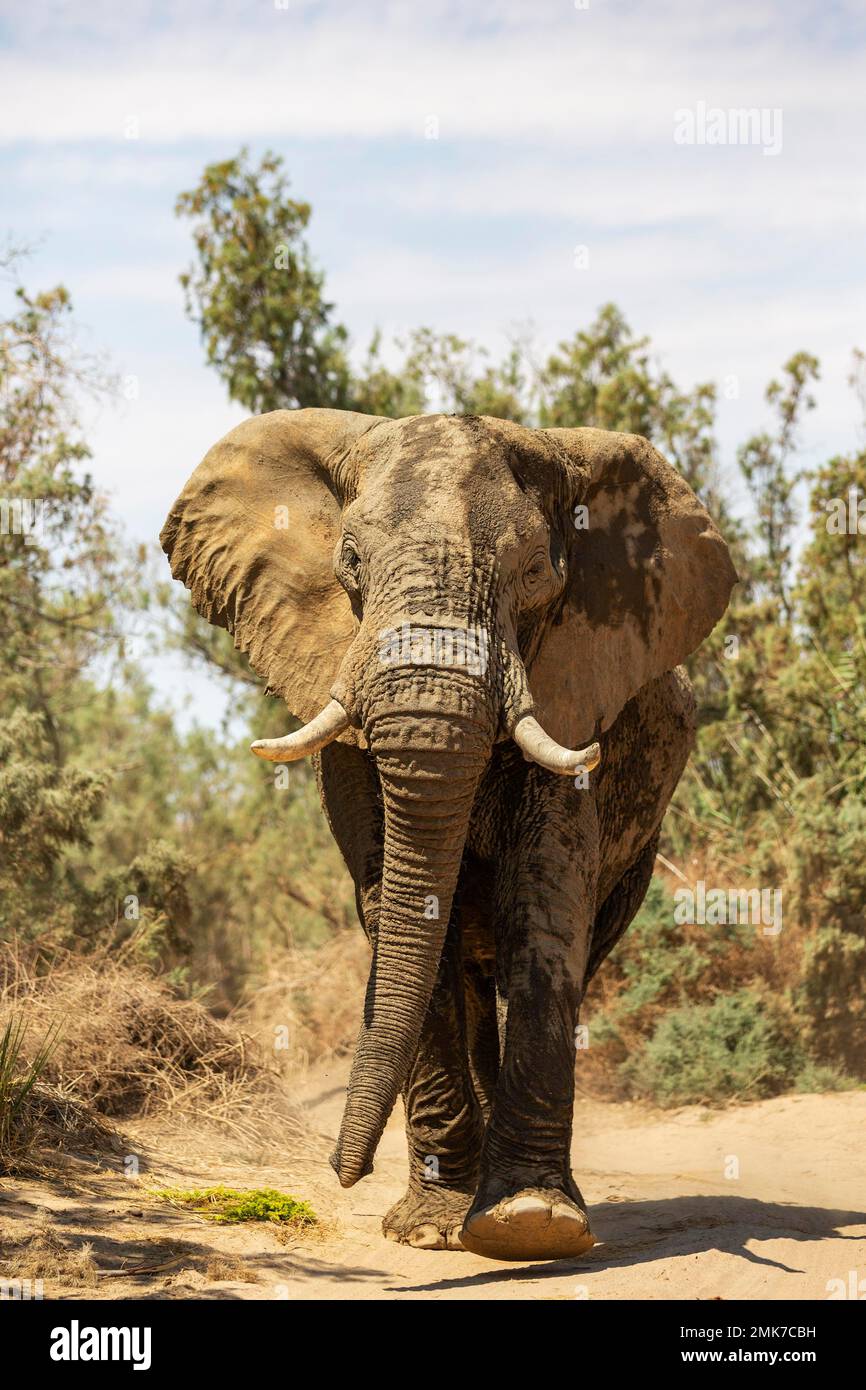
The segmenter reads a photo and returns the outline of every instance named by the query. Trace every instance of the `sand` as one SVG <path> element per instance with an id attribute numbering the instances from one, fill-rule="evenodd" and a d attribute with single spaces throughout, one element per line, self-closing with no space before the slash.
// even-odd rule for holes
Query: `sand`
<path id="1" fill-rule="evenodd" d="M 406 1164 L 401 1115 L 393 1116 L 380 1148 L 374 1174 L 346 1192 L 339 1188 L 324 1157 L 339 1124 L 347 1070 L 343 1062 L 313 1072 L 302 1089 L 312 1131 L 312 1149 L 302 1158 L 289 1154 L 233 1155 L 230 1143 L 191 1131 L 168 1142 L 140 1126 L 131 1138 L 143 1164 L 138 1178 L 125 1178 L 115 1167 L 96 1174 L 83 1169 L 70 1184 L 4 1180 L 0 1185 L 1 1278 L 14 1278 L 20 1258 L 11 1244 L 46 1220 L 72 1251 L 91 1242 L 94 1270 L 87 1284 L 73 1268 L 43 1278 L 45 1298 L 547 1300 L 624 1299 L 822 1299 L 863 1282 L 859 1297 L 866 1298 L 866 1092 L 791 1096 L 718 1110 L 690 1107 L 671 1112 L 581 1100 L 576 1109 L 572 1163 L 599 1243 L 578 1260 L 505 1265 L 460 1252 L 416 1250 L 384 1240 L 379 1227 L 383 1213 L 404 1191 Z M 266 1225 L 215 1226 L 155 1199 L 149 1189 L 162 1182 L 181 1185 L 273 1186 L 311 1200 L 324 1225 L 313 1237 L 287 1241 Z"/>

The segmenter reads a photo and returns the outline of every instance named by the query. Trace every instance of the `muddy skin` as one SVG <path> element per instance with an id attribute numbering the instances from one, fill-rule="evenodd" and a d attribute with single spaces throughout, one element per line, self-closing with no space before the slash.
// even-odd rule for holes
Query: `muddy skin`
<path id="1" fill-rule="evenodd" d="M 386 1216 L 382 1227 L 388 1237 L 426 1248 L 454 1248 L 458 1215 L 465 1248 L 499 1259 L 550 1258 L 583 1253 L 591 1244 L 583 1201 L 569 1168 L 578 1005 L 596 969 L 637 912 L 651 877 L 660 820 L 688 757 L 694 734 L 693 703 L 685 674 L 678 670 L 650 684 L 628 707 L 602 742 L 603 756 L 594 790 L 577 793 L 570 783 L 529 765 L 509 744 L 498 744 L 473 809 L 458 899 L 409 1084 L 404 1091 L 410 1166 L 408 1194 Z M 376 816 L 374 761 L 364 752 L 334 744 L 320 754 L 320 786 L 330 825 L 355 880 L 363 884 L 362 865 L 375 886 L 382 824 Z M 497 974 L 504 1028 L 502 1063 L 498 1050 Z M 635 760 L 647 770 L 637 798 L 632 772 Z M 493 1213 L 492 1226 L 509 1230 L 485 1235 L 482 1213 Z M 362 920 L 375 923 L 375 888 Z M 429 1158 L 437 1158 L 439 1180 L 430 1180 Z M 485 1128 L 486 1099 L 496 1100 Z M 366 803 L 355 799 L 363 786 L 371 796 Z M 592 904 L 592 921 L 581 904 Z"/>
<path id="2" fill-rule="evenodd" d="M 735 577 L 723 542 L 691 490 L 644 439 L 592 430 L 535 431 L 488 418 L 435 416 L 389 422 L 342 411 L 277 412 L 241 426 L 213 449 L 178 499 L 161 537 L 176 576 L 188 584 L 198 609 L 225 627 L 293 713 L 312 724 L 260 754 L 276 760 L 313 751 L 327 819 L 356 885 L 357 910 L 372 949 L 371 970 L 341 1134 L 331 1162 L 345 1187 L 371 1171 L 376 1146 L 398 1094 L 403 1095 L 409 1154 L 409 1190 L 383 1220 L 387 1237 L 423 1248 L 464 1248 L 500 1260 L 574 1258 L 593 1244 L 583 1200 L 570 1171 L 576 1027 L 586 985 L 635 915 L 651 877 L 659 828 L 694 737 L 694 705 L 681 663 L 722 616 Z M 601 745 L 601 765 L 575 779 L 574 753 L 595 738 Z M 277 536 L 269 523 L 278 502 L 294 509 L 294 531 Z M 331 742 L 322 747 L 315 718 L 327 705 Z M 573 525 L 577 502 L 588 508 L 588 530 Z"/>

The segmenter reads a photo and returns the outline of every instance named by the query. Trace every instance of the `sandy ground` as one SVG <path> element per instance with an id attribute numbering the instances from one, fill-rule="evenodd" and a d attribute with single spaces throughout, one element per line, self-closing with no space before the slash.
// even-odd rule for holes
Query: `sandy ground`
<path id="1" fill-rule="evenodd" d="M 16 1277 L 13 1242 L 34 1229 L 40 1207 L 71 1249 L 90 1241 L 96 1270 L 87 1286 L 68 1271 L 44 1278 L 45 1298 L 176 1299 L 670 1299 L 827 1299 L 829 1280 L 866 1279 L 866 1092 L 795 1096 L 713 1112 L 695 1107 L 658 1113 L 636 1105 L 577 1104 L 573 1167 L 590 1208 L 597 1246 L 580 1260 L 504 1265 L 461 1252 L 422 1252 L 386 1241 L 380 1233 L 381 1216 L 404 1191 L 406 1165 L 401 1116 L 393 1117 L 380 1148 L 375 1173 L 348 1192 L 341 1191 L 326 1164 L 327 1142 L 337 1133 L 347 1070 L 338 1064 L 309 1078 L 304 1096 L 314 1136 L 314 1157 L 256 1162 L 234 1158 L 225 1146 L 189 1133 L 167 1146 L 140 1130 L 133 1135 L 145 1161 L 139 1179 L 83 1171 L 64 1185 L 5 1180 L 0 1186 L 0 1279 Z M 324 1218 L 324 1231 L 299 1243 L 282 1244 L 279 1233 L 265 1226 L 217 1227 L 168 1206 L 148 1191 L 160 1184 L 274 1187 L 307 1198 Z"/>

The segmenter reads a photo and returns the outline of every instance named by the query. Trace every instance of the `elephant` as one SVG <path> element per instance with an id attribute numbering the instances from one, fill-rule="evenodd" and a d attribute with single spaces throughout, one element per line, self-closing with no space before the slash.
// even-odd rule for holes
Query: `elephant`
<path id="1" fill-rule="evenodd" d="M 382 1221 L 385 1236 L 420 1248 L 466 1250 L 501 1261 L 580 1256 L 595 1240 L 570 1160 L 579 1008 L 589 982 L 637 912 L 653 871 L 660 824 L 695 740 L 695 699 L 682 664 L 724 615 L 737 576 L 722 536 L 687 482 L 644 437 L 592 428 L 533 428 L 490 416 L 433 414 L 394 419 L 321 407 L 272 411 L 241 423 L 212 448 L 183 489 L 160 534 L 174 576 L 188 587 L 197 612 L 225 630 L 301 727 L 252 748 L 275 763 L 313 756 L 325 815 L 354 882 L 358 916 L 372 948 L 370 972 L 338 1141 L 330 1162 L 345 1188 L 367 1175 L 398 1094 L 403 1098 L 409 1157 L 408 1191 Z"/>

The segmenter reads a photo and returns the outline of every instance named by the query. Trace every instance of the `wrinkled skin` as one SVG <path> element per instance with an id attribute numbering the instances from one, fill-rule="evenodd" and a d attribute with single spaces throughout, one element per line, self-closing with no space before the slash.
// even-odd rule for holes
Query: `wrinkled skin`
<path id="1" fill-rule="evenodd" d="M 408 1193 L 384 1218 L 385 1235 L 415 1246 L 461 1248 L 504 1260 L 577 1256 L 593 1242 L 583 1202 L 570 1170 L 576 1024 L 585 987 L 640 906 L 651 875 L 661 820 L 688 756 L 695 726 L 692 693 L 678 665 L 722 616 L 734 577 L 724 545 L 693 493 L 644 440 L 596 431 L 535 431 L 478 417 L 421 417 L 395 422 L 329 411 L 276 412 L 232 431 L 194 474 L 163 529 L 163 545 L 202 613 L 225 626 L 297 717 L 308 721 L 331 699 L 350 725 L 315 756 L 325 813 L 356 885 L 358 913 L 373 949 L 371 973 L 341 1135 L 332 1162 L 344 1186 L 364 1177 L 398 1092 L 404 1099 L 410 1166 Z M 526 759 L 513 740 L 530 714 L 566 749 L 597 737 L 602 763 L 576 780 Z M 467 629 L 485 634 L 484 662 L 444 665 L 429 646 L 383 647 L 383 635 L 407 624 L 428 631 Z M 295 528 L 277 535 L 269 518 L 284 502 Z M 574 524 L 581 501 L 589 518 Z"/>

